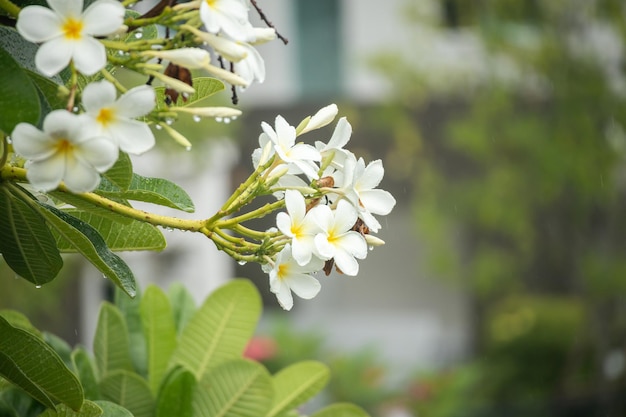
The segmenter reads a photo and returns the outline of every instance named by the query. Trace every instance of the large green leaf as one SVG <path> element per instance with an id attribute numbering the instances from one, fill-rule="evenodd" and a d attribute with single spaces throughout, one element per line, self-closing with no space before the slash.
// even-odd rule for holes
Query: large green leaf
<path id="1" fill-rule="evenodd" d="M 182 95 L 179 95 L 177 102 L 173 104 L 178 107 L 187 107 L 196 105 L 200 105 L 202 101 L 225 89 L 224 83 L 215 78 L 207 77 L 198 77 L 193 79 L 193 86 L 196 92 L 184 100 Z M 168 107 L 165 101 L 165 87 L 156 87 L 155 89 L 157 100 L 157 109 L 162 110 Z"/>
<path id="2" fill-rule="evenodd" d="M 30 78 L 36 87 L 43 99 L 48 111 L 58 109 L 62 109 L 66 107 L 68 98 L 60 94 L 59 90 L 61 86 L 50 79 L 32 71 L 25 70 L 26 73 Z"/>
<path id="3" fill-rule="evenodd" d="M 123 289 L 127 294 L 133 297 L 136 292 L 136 286 L 133 273 L 123 260 L 108 248 L 104 240 L 93 227 L 82 221 L 54 207 L 41 203 L 41 207 L 45 209 L 41 211 L 50 226 L 67 241 L 71 242 L 76 249 L 80 253 L 119 287 Z"/>
<path id="4" fill-rule="evenodd" d="M 258 363 L 243 359 L 237 359 L 223 363 L 204 375 L 196 387 L 193 400 L 194 417 L 254 417 L 265 416 L 271 406 L 273 394 L 271 377 L 265 368 Z"/>
<path id="5" fill-rule="evenodd" d="M 120 405 L 116 404 L 112 402 L 108 401 L 98 400 L 93 402 L 98 405 L 103 411 L 102 417 L 133 417 L 133 414 L 125 408 Z"/>
<path id="6" fill-rule="evenodd" d="M 54 408 L 55 404 L 62 403 L 77 411 L 83 403 L 83 393 L 81 385 L 75 376 L 63 363 L 61 359 L 52 348 L 40 338 L 22 329 L 11 326 L 4 318 L 0 317 L 0 375 L 21 388 L 38 401 L 50 408 Z"/>
<path id="7" fill-rule="evenodd" d="M 200 308 L 189 321 L 184 329 L 173 357 L 172 364 L 180 364 L 195 374 L 198 379 L 210 368 L 227 360 L 240 357 L 253 333 L 261 313 L 261 300 L 257 288 L 247 280 L 235 280 L 218 289 L 208 297 Z"/>
<path id="8" fill-rule="evenodd" d="M 29 197 L 11 191 L 10 186 L 0 183 L 0 244 L 0 252 L 11 269 L 24 278 L 37 285 L 42 285 L 52 280 L 57 274 L 62 266 L 63 262 L 55 243 L 54 238 L 48 229 L 41 215 L 27 202 L 21 199 Z"/>
<path id="9" fill-rule="evenodd" d="M 132 366 L 129 349 L 129 341 L 126 323 L 120 311 L 113 305 L 104 301 L 101 305 L 93 346 L 96 365 L 100 373 L 101 379 L 113 372 L 119 370 L 125 370 L 132 371 Z"/>
<path id="10" fill-rule="evenodd" d="M 31 80 L 25 72 L 9 53 L 4 49 L 0 47 L 0 78 L 0 131 L 10 134 L 18 123 L 24 122 L 36 125 L 39 120 L 41 109 L 38 92 Z"/>
<path id="11" fill-rule="evenodd" d="M 84 348 L 78 346 L 72 353 L 71 357 L 74 369 L 83 388 L 85 398 L 91 400 L 96 400 L 100 398 L 100 394 L 99 390 L 95 365 L 92 359 Z"/>
<path id="12" fill-rule="evenodd" d="M 79 411 L 72 410 L 72 409 L 64 405 L 58 406 L 56 410 L 52 409 L 48 409 L 43 413 L 38 416 L 41 417 L 99 417 L 103 415 L 103 410 L 97 405 L 93 402 L 87 400 L 83 404 Z"/>
<path id="13" fill-rule="evenodd" d="M 292 365 L 278 372 L 273 378 L 275 395 L 271 410 L 266 417 L 272 417 L 294 408 L 304 403 L 321 391 L 328 381 L 330 374 L 328 367 L 321 363 L 313 361 L 304 361 Z"/>
<path id="14" fill-rule="evenodd" d="M 146 378 L 148 374 L 147 357 L 147 349 L 146 340 L 144 336 L 140 311 L 141 297 L 140 291 L 135 298 L 130 298 L 117 287 L 114 295 L 114 303 L 124 317 L 127 326 L 130 349 L 130 356 L 134 371 L 141 376 Z"/>
<path id="15" fill-rule="evenodd" d="M 130 185 L 132 180 L 133 174 L 132 162 L 127 154 L 123 152 L 120 152 L 116 163 L 102 175 L 101 183 L 99 186 L 98 190 L 103 189 L 108 189 L 112 187 L 122 191 L 127 189 Z"/>
<path id="16" fill-rule="evenodd" d="M 28 318 L 23 314 L 17 311 L 13 310 L 0 310 L 0 317 L 2 317 L 10 323 L 13 327 L 20 328 L 34 335 L 43 339 L 42 333 L 36 328 L 32 324 Z"/>
<path id="17" fill-rule="evenodd" d="M 196 382 L 195 376 L 189 371 L 181 367 L 173 367 L 165 377 L 162 384 L 157 397 L 156 413 L 156 417 L 168 417 L 172 416 L 181 417 L 194 417 L 192 404 L 193 394 L 195 390 Z"/>
<path id="18" fill-rule="evenodd" d="M 168 296 L 173 312 L 174 320 L 178 334 L 182 333 L 184 327 L 188 321 L 195 313 L 197 309 L 194 299 L 184 285 L 176 282 L 169 287 Z"/>
<path id="19" fill-rule="evenodd" d="M 329 406 L 311 415 L 310 417 L 369 417 L 369 415 L 366 411 L 359 407 L 353 404 L 345 403 L 338 403 Z"/>
<path id="20" fill-rule="evenodd" d="M 0 379 L 0 415 L 3 417 L 25 417 L 36 416 L 45 410 L 46 407 L 29 395 L 23 390 L 14 385 L 12 385 L 4 379 Z"/>
<path id="21" fill-rule="evenodd" d="M 115 251 L 127 251 L 150 250 L 158 251 L 164 249 L 167 243 L 163 235 L 158 228 L 150 224 L 138 221 L 132 221 L 126 224 L 117 222 L 112 220 L 108 217 L 102 217 L 98 215 L 75 209 L 66 209 L 65 212 L 82 221 L 92 226 L 101 235 L 109 249 Z M 61 236 L 57 234 L 57 245 L 59 249 L 64 252 L 75 252 L 76 248 Z"/>
<path id="22" fill-rule="evenodd" d="M 141 201 L 160 205 L 192 213 L 195 209 L 191 199 L 184 189 L 170 181 L 160 178 L 151 178 L 143 177 L 137 174 L 133 174 L 131 182 L 127 190 L 122 190 L 112 187 L 99 189 L 98 193 L 108 197 L 120 198 L 130 200 Z"/>
<path id="23" fill-rule="evenodd" d="M 155 404 L 147 382 L 142 378 L 136 374 L 128 371 L 119 370 L 111 373 L 100 382 L 100 387 L 103 397 L 108 400 L 120 405 L 130 411 L 134 417 L 152 417 L 154 412 Z"/>
<path id="24" fill-rule="evenodd" d="M 162 378 L 165 373 L 171 356 L 176 347 L 176 330 L 173 316 L 171 306 L 167 297 L 161 289 L 153 285 L 151 285 L 146 288 L 141 301 L 141 317 L 148 350 L 148 381 L 153 394 L 157 394 Z"/>

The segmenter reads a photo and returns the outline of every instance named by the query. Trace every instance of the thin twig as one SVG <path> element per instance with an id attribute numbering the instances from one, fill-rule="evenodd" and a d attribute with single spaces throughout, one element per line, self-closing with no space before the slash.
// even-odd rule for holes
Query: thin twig
<path id="1" fill-rule="evenodd" d="M 289 43 L 288 39 L 280 34 L 276 29 L 276 28 L 268 19 L 265 15 L 261 8 L 257 4 L 256 0 L 250 0 L 251 3 L 256 10 L 259 15 L 259 16 L 264 23 L 275 30 L 276 34 L 277 37 L 286 45 Z"/>

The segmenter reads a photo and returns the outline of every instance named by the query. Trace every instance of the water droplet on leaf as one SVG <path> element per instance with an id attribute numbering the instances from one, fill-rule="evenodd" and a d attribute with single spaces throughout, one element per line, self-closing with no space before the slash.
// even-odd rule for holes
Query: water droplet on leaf
<path id="1" fill-rule="evenodd" d="M 194 122 L 200 122 L 202 118 L 200 118 L 202 117 L 198 115 L 194 115 L 193 118 Z"/>

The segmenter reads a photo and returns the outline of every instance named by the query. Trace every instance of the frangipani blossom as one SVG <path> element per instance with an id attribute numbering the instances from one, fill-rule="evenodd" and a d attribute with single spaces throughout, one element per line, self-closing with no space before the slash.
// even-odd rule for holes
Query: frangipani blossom
<path id="1" fill-rule="evenodd" d="M 35 63 L 37 69 L 47 76 L 56 75 L 72 61 L 77 70 L 86 75 L 93 75 L 104 67 L 106 63 L 106 49 L 95 37 L 106 36 L 115 32 L 122 26 L 125 10 L 119 2 L 112 0 L 99 0 L 93 3 L 82 13 L 83 0 L 47 0 L 51 9 L 36 5 L 28 6 L 23 9 L 18 16 L 16 27 L 21 36 L 29 41 L 42 44 L 36 54 Z"/>
<path id="2" fill-rule="evenodd" d="M 55 110 L 48 114 L 43 123 L 43 132 L 28 123 L 20 123 L 16 126 L 11 135 L 15 151 L 27 159 L 27 178 L 34 187 L 42 191 L 49 191 L 54 189 L 63 181 L 68 189 L 74 193 L 78 193 L 91 191 L 97 187 L 100 181 L 99 173 L 104 172 L 114 164 L 118 157 L 118 148 L 110 139 L 99 135 L 92 125 L 83 123 L 80 117 L 65 110 Z"/>
<path id="3" fill-rule="evenodd" d="M 248 20 L 248 8 L 247 3 L 243 0 L 202 0 L 199 11 L 200 17 L 208 32 L 216 34 L 221 31 L 235 40 L 248 41 L 253 34 L 253 30 L 251 25 Z"/>
<path id="4" fill-rule="evenodd" d="M 292 249 L 288 243 L 277 256 L 276 263 L 266 270 L 269 274 L 270 286 L 270 291 L 276 295 L 279 303 L 283 309 L 290 310 L 293 305 L 292 291 L 301 298 L 306 299 L 311 299 L 319 293 L 321 286 L 318 280 L 309 274 L 318 271 L 322 269 L 324 262 L 317 258 L 313 257 L 310 263 L 303 266 L 299 265 L 292 255 Z"/>
<path id="5" fill-rule="evenodd" d="M 263 83 L 265 79 L 265 66 L 263 58 L 255 48 L 249 44 L 245 43 L 239 44 L 247 51 L 246 56 L 242 59 L 234 63 L 234 72 L 247 82 L 246 86 L 240 86 L 239 89 L 243 91 L 255 81 L 259 83 Z"/>
<path id="6" fill-rule="evenodd" d="M 352 154 L 346 158 L 341 181 L 343 183 L 338 186 L 357 209 L 360 218 L 364 221 L 368 228 L 374 232 L 379 232 L 381 225 L 372 214 L 385 215 L 390 213 L 396 203 L 395 199 L 389 192 L 375 188 L 379 185 L 384 175 L 384 168 L 381 160 L 372 161 L 366 166 L 363 158 L 356 159 Z"/>
<path id="7" fill-rule="evenodd" d="M 292 238 L 291 242 L 293 258 L 297 261 L 299 265 L 305 265 L 311 261 L 314 248 L 314 236 L 320 229 L 306 212 L 306 203 L 304 197 L 300 192 L 293 190 L 287 190 L 285 193 L 285 202 L 288 213 L 282 212 L 278 213 L 276 220 L 278 229 L 286 236 Z"/>
<path id="8" fill-rule="evenodd" d="M 349 142 L 352 132 L 352 127 L 345 117 L 342 117 L 337 124 L 329 141 L 325 144 L 319 141 L 315 144 L 324 161 L 328 158 L 332 158 L 332 162 L 329 163 L 335 168 L 343 168 L 346 159 L 351 152 L 342 148 Z M 311 122 L 314 121 L 312 117 Z"/>
<path id="9" fill-rule="evenodd" d="M 307 133 L 307 132 L 321 128 L 327 125 L 332 122 L 338 113 L 338 109 L 337 105 L 333 103 L 320 109 L 315 115 L 311 116 L 307 122 L 298 133 L 301 134 Z"/>
<path id="10" fill-rule="evenodd" d="M 355 209 L 347 200 L 340 200 L 334 213 L 327 205 L 318 205 L 309 212 L 322 231 L 316 235 L 314 239 L 316 254 L 324 260 L 334 259 L 336 266 L 346 275 L 354 276 L 358 274 L 359 266 L 355 258 L 364 259 L 367 255 L 367 245 L 362 235 L 355 231 L 351 230 L 355 224 L 358 217 Z"/>
<path id="11" fill-rule="evenodd" d="M 273 150 L 281 160 L 289 166 L 289 172 L 293 174 L 305 173 L 309 178 L 318 179 L 317 168 L 314 162 L 322 160 L 320 154 L 313 146 L 300 143 L 296 144 L 296 132 L 294 127 L 290 126 L 282 116 L 278 116 L 275 121 L 275 130 L 268 124 L 264 122 L 261 125 L 264 133 L 260 135 L 259 140 L 260 148 L 263 149 L 267 143 L 272 142 Z"/>
<path id="12" fill-rule="evenodd" d="M 154 147 L 155 139 L 153 133 L 147 124 L 133 119 L 148 114 L 154 107 L 156 103 L 156 96 L 152 87 L 145 85 L 132 88 L 116 100 L 116 90 L 112 83 L 105 80 L 98 82 L 94 82 L 86 86 L 83 92 L 82 101 L 86 112 L 83 117 L 93 120 L 104 136 L 109 136 L 118 147 L 125 152 L 135 154 L 140 154 Z"/>

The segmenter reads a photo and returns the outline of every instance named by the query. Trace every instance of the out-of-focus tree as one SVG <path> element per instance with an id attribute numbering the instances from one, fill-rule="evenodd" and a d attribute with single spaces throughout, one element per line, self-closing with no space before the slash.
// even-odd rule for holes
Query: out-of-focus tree
<path id="1" fill-rule="evenodd" d="M 624 400 L 626 337 L 626 80 L 623 69 L 625 62 L 626 8 L 621 1 L 564 0 L 560 1 L 479 1 L 448 0 L 439 2 L 414 2 L 405 10 L 415 34 L 410 48 L 400 53 L 389 52 L 377 57 L 374 64 L 396 84 L 395 101 L 378 113 L 377 121 L 393 128 L 388 166 L 396 169 L 388 174 L 409 180 L 414 185 L 415 211 L 419 233 L 429 242 L 432 264 L 442 276 L 456 277 L 474 291 L 477 319 L 477 352 L 484 355 L 485 384 L 478 390 L 496 403 L 521 401 L 523 395 L 558 406 L 553 415 L 570 408 L 574 398 L 617 416 L 626 412 Z M 524 310 L 530 317 L 515 335 L 513 316 Z M 525 301 L 510 311 L 511 296 L 522 293 Z M 548 344 L 556 350 L 547 354 Z"/>

